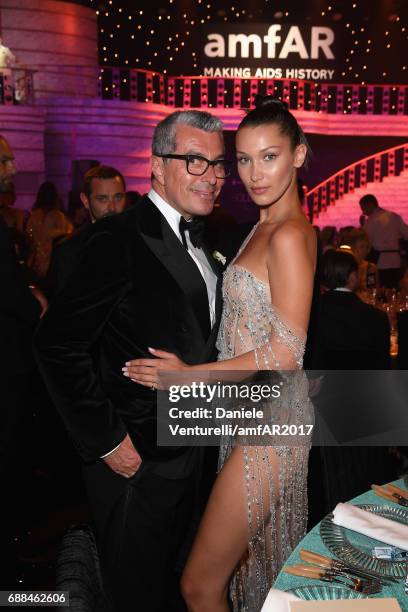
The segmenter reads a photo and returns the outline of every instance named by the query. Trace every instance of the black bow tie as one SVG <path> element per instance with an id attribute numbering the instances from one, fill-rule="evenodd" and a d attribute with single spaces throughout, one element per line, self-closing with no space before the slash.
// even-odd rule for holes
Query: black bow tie
<path id="1" fill-rule="evenodd" d="M 199 217 L 194 217 L 191 221 L 187 221 L 181 216 L 179 225 L 179 229 L 183 244 L 186 249 L 188 248 L 185 232 L 188 231 L 191 242 L 194 247 L 202 248 L 203 241 L 203 237 L 205 226 L 205 222 L 203 218 Z"/>

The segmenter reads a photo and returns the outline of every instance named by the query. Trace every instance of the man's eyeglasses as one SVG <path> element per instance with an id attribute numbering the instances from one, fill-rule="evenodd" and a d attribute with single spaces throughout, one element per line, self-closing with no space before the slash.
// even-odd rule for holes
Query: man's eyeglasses
<path id="1" fill-rule="evenodd" d="M 211 161 L 204 157 L 199 155 L 187 154 L 183 155 L 179 154 L 166 154 L 157 156 L 166 159 L 176 159 L 185 160 L 187 172 L 192 175 L 201 176 L 208 170 L 209 166 L 213 167 L 216 178 L 223 179 L 230 175 L 231 166 L 231 162 L 224 159 L 216 159 Z"/>

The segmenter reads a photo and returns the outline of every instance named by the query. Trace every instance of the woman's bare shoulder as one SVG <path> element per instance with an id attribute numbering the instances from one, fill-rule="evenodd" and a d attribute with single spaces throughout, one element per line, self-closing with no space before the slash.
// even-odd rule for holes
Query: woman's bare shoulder
<path id="1" fill-rule="evenodd" d="M 293 218 L 285 220 L 276 226 L 271 232 L 269 237 L 270 245 L 279 247 L 280 245 L 297 244 L 307 243 L 311 240 L 315 241 L 315 233 L 311 225 L 306 219 Z"/>

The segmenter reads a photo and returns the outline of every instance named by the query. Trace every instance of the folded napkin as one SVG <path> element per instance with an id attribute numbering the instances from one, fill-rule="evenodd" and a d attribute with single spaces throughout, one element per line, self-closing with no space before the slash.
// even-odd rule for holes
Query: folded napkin
<path id="1" fill-rule="evenodd" d="M 291 608 L 290 606 L 290 602 L 301 601 L 299 598 L 294 595 L 277 589 L 271 588 L 264 603 L 262 607 L 261 612 L 290 612 Z"/>
<path id="2" fill-rule="evenodd" d="M 333 511 L 333 523 L 340 526 L 350 529 L 367 536 L 408 551 L 408 526 L 402 524 L 392 520 L 384 518 L 357 507 L 349 503 L 339 503 Z"/>

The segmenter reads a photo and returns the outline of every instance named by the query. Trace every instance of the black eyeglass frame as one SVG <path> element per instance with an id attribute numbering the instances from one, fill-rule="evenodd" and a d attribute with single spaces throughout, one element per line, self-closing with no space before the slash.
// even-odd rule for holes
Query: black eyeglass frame
<path id="1" fill-rule="evenodd" d="M 230 175 L 232 162 L 228 160 L 222 158 L 213 160 L 209 160 L 203 156 L 195 154 L 160 154 L 156 156 L 166 159 L 175 159 L 184 160 L 186 163 L 186 168 L 188 173 L 194 176 L 201 176 L 205 174 L 210 166 L 213 166 L 216 178 L 223 179 L 227 178 Z M 200 173 L 195 173 L 190 171 L 189 166 L 192 158 L 202 160 L 206 162 L 207 164 L 206 168 Z M 217 176 L 215 166 L 220 162 L 224 163 L 225 175 L 223 176 Z"/>

